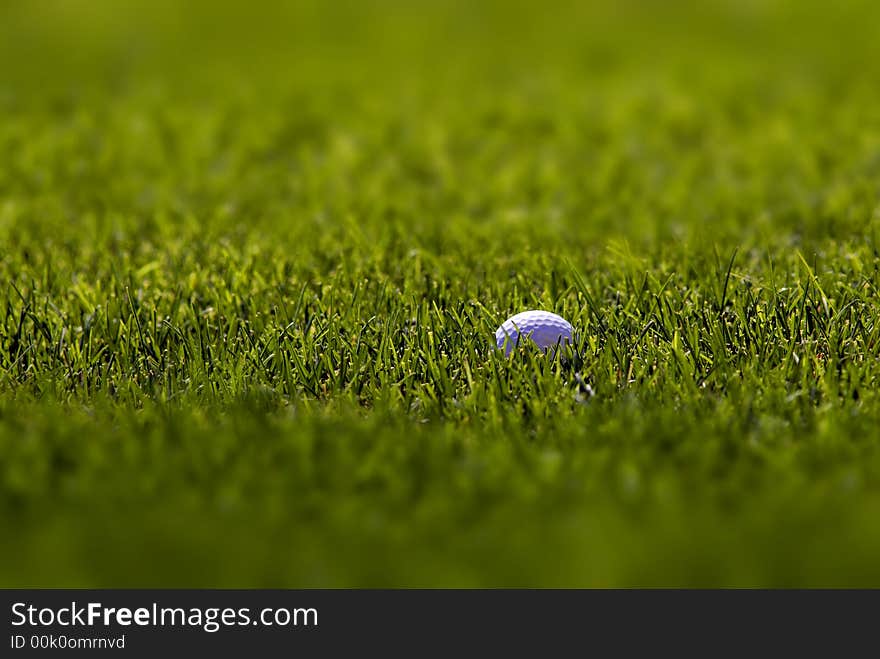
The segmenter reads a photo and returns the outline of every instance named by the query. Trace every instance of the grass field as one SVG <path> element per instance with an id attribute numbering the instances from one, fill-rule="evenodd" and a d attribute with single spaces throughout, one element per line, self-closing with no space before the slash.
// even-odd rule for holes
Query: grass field
<path id="1" fill-rule="evenodd" d="M 874 2 L 525 3 L 395 1 L 274 3 L 8 0 L 0 5 L 0 586 L 272 586 L 880 586 L 880 5 Z M 553 358 L 526 349 L 507 360 L 493 348 L 495 327 L 528 307 L 558 311 L 581 331 L 573 352 Z"/>

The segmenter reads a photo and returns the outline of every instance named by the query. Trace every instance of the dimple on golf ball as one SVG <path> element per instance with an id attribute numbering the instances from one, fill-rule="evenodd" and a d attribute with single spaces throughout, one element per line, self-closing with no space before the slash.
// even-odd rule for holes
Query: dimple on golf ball
<path id="1" fill-rule="evenodd" d="M 540 348 L 544 350 L 560 345 L 573 342 L 573 328 L 571 324 L 559 315 L 550 312 L 538 310 L 529 310 L 515 315 L 505 321 L 498 329 L 495 334 L 497 347 L 505 350 L 505 356 L 509 356 L 518 343 L 522 344 L 526 340 L 530 340 Z"/>

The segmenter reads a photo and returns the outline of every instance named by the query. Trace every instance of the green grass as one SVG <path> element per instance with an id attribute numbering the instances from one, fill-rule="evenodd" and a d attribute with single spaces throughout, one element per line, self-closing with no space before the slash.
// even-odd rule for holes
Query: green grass
<path id="1" fill-rule="evenodd" d="M 248 3 L 247 12 L 222 3 L 5 2 L 0 22 L 0 586 L 880 586 L 880 86 L 880 12 L 873 2 L 847 3 L 832 10 L 820 2 L 623 4 L 614 10 L 561 1 L 555 9 L 505 3 Z M 524 349 L 509 360 L 493 348 L 495 328 L 511 314 L 529 308 L 556 310 L 581 330 L 574 350 L 552 358 Z"/>

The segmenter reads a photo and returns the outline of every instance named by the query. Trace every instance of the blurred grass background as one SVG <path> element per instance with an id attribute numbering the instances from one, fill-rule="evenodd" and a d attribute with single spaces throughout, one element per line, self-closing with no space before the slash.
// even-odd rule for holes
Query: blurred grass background
<path id="1" fill-rule="evenodd" d="M 520 232 L 551 241 L 571 238 L 618 237 L 645 243 L 681 238 L 761 242 L 780 229 L 797 238 L 843 236 L 862 231 L 874 212 L 879 139 L 876 94 L 878 28 L 873 3 L 844 2 L 829 8 L 814 2 L 603 3 L 379 2 L 213 3 L 16 2 L 4 2 L 0 39 L 0 108 L 5 114 L 0 144 L 8 164 L 2 173 L 7 217 L 31 206 L 56 235 L 72 222 L 82 231 L 82 211 L 182 215 L 192 211 L 207 230 L 224 208 L 236 208 L 244 222 L 274 221 L 297 212 L 292 172 L 308 166 L 309 177 L 296 183 L 324 193 L 324 206 L 308 212 L 337 211 L 359 210 L 391 207 L 426 235 L 443 222 L 470 226 L 502 203 L 509 209 L 506 232 L 488 226 L 489 239 Z M 388 175 L 369 190 L 351 190 L 358 178 L 379 168 Z M 534 231 L 515 216 L 522 210 L 540 215 L 544 231 Z M 398 192 L 380 188 L 402 172 L 413 185 Z M 368 239 L 377 222 L 358 219 Z M 271 185 L 278 191 L 275 200 L 264 194 Z"/>

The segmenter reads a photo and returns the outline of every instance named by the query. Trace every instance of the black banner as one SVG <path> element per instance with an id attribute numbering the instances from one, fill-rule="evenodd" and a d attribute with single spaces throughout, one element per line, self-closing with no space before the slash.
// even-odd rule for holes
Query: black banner
<path id="1" fill-rule="evenodd" d="M 876 652 L 880 591 L 802 591 L 434 590 L 0 590 L 7 632 L 0 654 L 10 657 L 41 651 L 60 653 L 105 651 L 135 655 L 220 651 L 227 653 L 299 654 L 335 656 L 343 652 L 415 656 L 440 653 L 469 656 L 479 652 L 529 654 L 542 657 L 573 653 L 584 655 L 697 651 L 701 653 L 791 651 L 801 648 L 838 655 L 847 650 Z"/>

